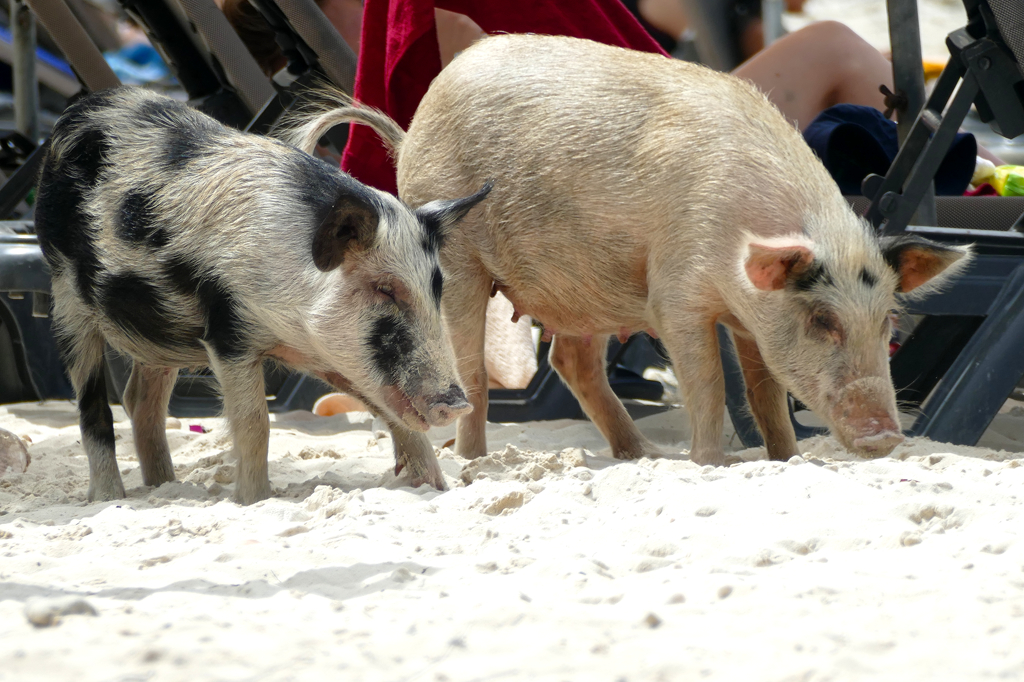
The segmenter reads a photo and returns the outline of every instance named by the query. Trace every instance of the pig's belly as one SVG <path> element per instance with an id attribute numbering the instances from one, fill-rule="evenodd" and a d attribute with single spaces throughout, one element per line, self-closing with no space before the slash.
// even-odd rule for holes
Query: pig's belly
<path id="1" fill-rule="evenodd" d="M 646 296 L 638 296 L 627 291 L 557 290 L 549 290 L 541 286 L 508 285 L 496 279 L 495 290 L 500 291 L 513 305 L 517 315 L 530 317 L 543 325 L 546 331 L 555 334 L 586 337 L 601 334 L 633 333 L 647 329 L 651 325 L 645 320 Z M 613 286 L 612 282 L 607 282 L 609 287 Z"/>

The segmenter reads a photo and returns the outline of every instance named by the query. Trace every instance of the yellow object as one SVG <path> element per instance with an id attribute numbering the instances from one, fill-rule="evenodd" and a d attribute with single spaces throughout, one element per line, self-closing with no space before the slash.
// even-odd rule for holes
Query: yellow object
<path id="1" fill-rule="evenodd" d="M 923 65 L 924 76 L 925 80 L 933 79 L 938 77 L 946 66 L 946 62 L 940 62 L 936 61 L 924 60 Z"/>
<path id="2" fill-rule="evenodd" d="M 1024 196 L 1024 166 L 1008 165 L 996 166 L 994 176 L 987 181 L 996 189 L 1000 196 Z"/>

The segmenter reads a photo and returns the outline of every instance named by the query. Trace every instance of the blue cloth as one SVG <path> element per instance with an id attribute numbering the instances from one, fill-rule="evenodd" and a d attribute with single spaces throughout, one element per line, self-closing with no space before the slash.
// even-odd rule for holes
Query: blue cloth
<path id="1" fill-rule="evenodd" d="M 144 85 L 158 82 L 164 80 L 171 80 L 169 70 L 156 50 L 150 45 L 142 43 L 125 47 L 115 52 L 109 52 L 104 54 L 105 59 L 122 83 L 133 85 Z"/>
<path id="2" fill-rule="evenodd" d="M 896 123 L 887 119 L 875 108 L 841 103 L 820 113 L 803 132 L 804 138 L 819 157 L 838 184 L 843 194 L 861 195 L 861 183 L 866 175 L 873 173 L 884 176 L 899 150 Z M 968 186 L 976 165 L 977 145 L 974 136 L 968 133 L 958 133 L 935 176 L 936 195 L 962 195 Z"/>

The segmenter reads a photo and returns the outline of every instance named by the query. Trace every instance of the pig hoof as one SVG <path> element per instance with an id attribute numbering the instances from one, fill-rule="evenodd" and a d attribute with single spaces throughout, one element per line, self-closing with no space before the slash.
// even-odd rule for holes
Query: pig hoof
<path id="1" fill-rule="evenodd" d="M 126 496 L 122 481 L 118 480 L 116 482 L 98 483 L 92 483 L 89 488 L 86 499 L 90 502 L 95 502 L 110 501 L 118 499 L 124 499 Z"/>
<path id="2" fill-rule="evenodd" d="M 690 460 L 695 463 L 704 466 L 725 466 L 725 454 L 721 451 L 691 451 L 690 456 Z"/>
<path id="3" fill-rule="evenodd" d="M 247 506 L 257 502 L 271 497 L 271 490 L 268 482 L 265 486 L 261 486 L 257 488 L 251 489 L 238 488 L 234 497 L 234 501 L 240 505 Z"/>
<path id="4" fill-rule="evenodd" d="M 428 464 L 419 472 L 411 476 L 411 486 L 416 488 L 424 484 L 426 484 L 440 491 L 445 492 L 448 488 L 443 474 L 438 463 L 435 461 Z"/>
<path id="5" fill-rule="evenodd" d="M 439 491 L 444 492 L 448 491 L 448 487 L 443 476 L 438 472 L 436 476 L 431 475 L 427 475 L 415 478 L 411 482 L 411 487 L 416 488 L 424 484 L 429 485 Z"/>
<path id="6" fill-rule="evenodd" d="M 666 454 L 658 447 L 650 442 L 642 442 L 633 446 L 620 449 L 613 448 L 612 454 L 615 459 L 624 460 L 635 460 L 645 458 L 658 458 Z"/>
<path id="7" fill-rule="evenodd" d="M 889 431 L 876 434 L 855 439 L 852 444 L 857 453 L 866 458 L 877 458 L 887 456 L 898 445 L 904 441 L 904 437 L 901 433 Z"/>

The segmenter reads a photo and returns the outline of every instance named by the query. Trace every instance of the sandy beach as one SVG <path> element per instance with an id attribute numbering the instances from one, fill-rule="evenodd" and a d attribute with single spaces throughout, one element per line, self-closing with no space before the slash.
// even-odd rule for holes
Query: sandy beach
<path id="1" fill-rule="evenodd" d="M 600 453 L 605 446 L 592 424 L 575 420 L 489 427 L 492 455 L 471 463 L 440 449 L 450 492 L 408 488 L 391 471 L 390 442 L 363 412 L 324 418 L 301 412 L 275 416 L 270 440 L 273 499 L 242 508 L 229 500 L 234 472 L 225 423 L 219 419 L 170 421 L 168 430 L 179 481 L 153 489 L 142 487 L 125 414 L 117 407 L 116 442 L 129 499 L 114 503 L 85 503 L 88 474 L 72 404 L 0 407 L 0 426 L 31 440 L 29 469 L 0 482 L 0 680 L 306 680 L 327 674 L 345 680 L 610 680 L 758 679 L 769 680 L 888 679 L 953 680 L 1024 677 L 1024 513 L 1024 409 L 1010 402 L 976 449 L 914 440 L 879 461 L 855 460 L 828 437 L 802 441 L 805 454 L 788 463 L 767 462 L 762 448 L 736 451 L 728 468 L 700 467 L 684 459 L 689 435 L 685 413 L 677 409 L 640 420 L 643 432 L 680 455 L 620 464 Z M 29 622 L 67 607 L 69 600 L 94 613 L 61 616 L 48 628 Z M 430 432 L 438 448 L 454 433 L 450 427 Z"/>
<path id="2" fill-rule="evenodd" d="M 450 491 L 411 487 L 393 473 L 392 440 L 363 412 L 321 418 L 302 411 L 272 416 L 270 443 L 271 499 L 243 508 L 230 500 L 236 471 L 227 426 L 221 418 L 168 420 L 167 430 L 178 481 L 155 488 L 143 487 L 125 412 L 114 408 L 117 453 L 128 497 L 117 502 L 87 503 L 88 468 L 72 402 L 0 405 L 0 426 L 22 439 L 32 460 L 25 471 L 0 472 L 0 682 L 376 680 L 430 682 L 497 680 L 634 682 L 672 680 L 1024 680 L 1024 403 L 1009 401 L 976 448 L 911 439 L 881 460 L 856 459 L 827 436 L 801 441 L 801 457 L 768 463 L 764 449 L 743 449 L 728 425 L 723 436 L 730 457 L 727 467 L 702 467 L 688 461 L 689 419 L 681 407 L 639 420 L 640 430 L 671 454 L 661 459 L 617 463 L 590 422 L 563 421 L 488 426 L 490 456 L 470 463 L 443 446 L 454 436 L 454 426 L 430 430 Z M 883 0 L 810 0 L 801 20 L 842 18 L 884 50 L 887 46 Z M 960 2 L 922 1 L 926 57 L 963 18 Z"/>

